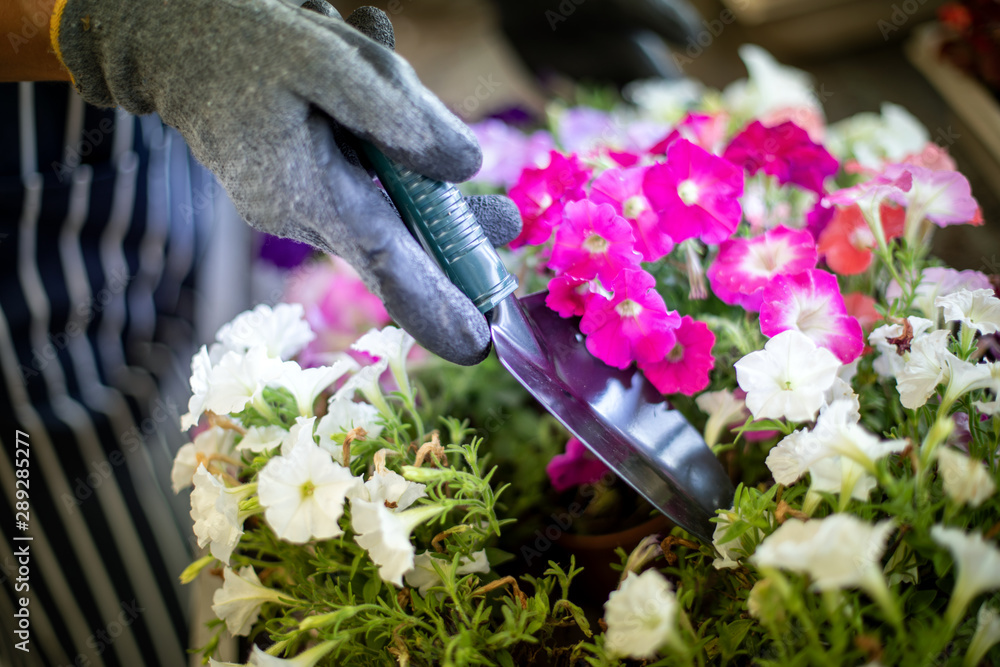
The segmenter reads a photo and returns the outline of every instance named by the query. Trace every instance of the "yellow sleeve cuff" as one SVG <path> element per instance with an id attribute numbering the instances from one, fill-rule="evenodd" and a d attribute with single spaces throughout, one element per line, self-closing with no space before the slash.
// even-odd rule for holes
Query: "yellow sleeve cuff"
<path id="1" fill-rule="evenodd" d="M 59 41 L 61 23 L 67 0 L 56 0 L 51 13 L 50 22 L 50 41 L 55 54 L 65 69 L 66 66 L 61 51 Z"/>

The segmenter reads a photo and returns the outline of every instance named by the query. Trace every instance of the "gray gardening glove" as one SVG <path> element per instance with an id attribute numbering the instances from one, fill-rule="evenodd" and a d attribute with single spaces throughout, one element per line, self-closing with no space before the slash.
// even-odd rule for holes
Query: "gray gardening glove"
<path id="1" fill-rule="evenodd" d="M 480 166 L 481 152 L 469 129 L 424 88 L 405 61 L 337 18 L 292 6 L 280 0 L 66 0 L 56 5 L 57 50 L 85 101 L 101 106 L 120 106 L 136 115 L 156 112 L 183 135 L 195 156 L 217 175 L 245 219 L 258 230 L 302 241 L 343 257 L 357 269 L 370 289 L 383 300 L 391 316 L 427 349 L 458 364 L 475 364 L 488 353 L 489 333 L 485 319 L 420 248 L 365 170 L 342 154 L 336 139 L 341 127 L 379 147 L 387 156 L 431 178 L 455 182 L 471 177 Z M 472 204 L 495 242 L 508 241 L 520 221 L 510 201 L 492 200 Z"/>

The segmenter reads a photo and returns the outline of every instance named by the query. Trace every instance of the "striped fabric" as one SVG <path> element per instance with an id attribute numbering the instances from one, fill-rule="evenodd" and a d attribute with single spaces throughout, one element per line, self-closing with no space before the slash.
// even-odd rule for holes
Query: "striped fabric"
<path id="1" fill-rule="evenodd" d="M 188 365 L 195 337 L 193 275 L 214 219 L 218 189 L 210 175 L 193 161 L 179 136 L 156 119 L 87 107 L 67 84 L 0 84 L 0 442 L 0 626 L 0 666 L 179 666 L 187 664 L 188 604 L 177 578 L 194 553 L 187 494 L 173 496 L 169 476 L 173 453 L 185 441 L 177 425 L 185 407 Z M 25 533 L 15 526 L 16 431 L 26 434 L 30 449 L 30 527 Z M 30 654 L 17 649 L 10 619 L 23 596 L 30 597 Z M 14 550 L 30 544 L 29 593 L 15 591 L 19 570 Z M 31 541 L 14 541 L 16 535 L 30 535 Z"/>

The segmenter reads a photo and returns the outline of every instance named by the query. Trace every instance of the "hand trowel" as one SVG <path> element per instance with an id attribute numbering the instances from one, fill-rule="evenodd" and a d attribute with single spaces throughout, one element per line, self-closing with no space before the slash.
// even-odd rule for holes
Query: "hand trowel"
<path id="1" fill-rule="evenodd" d="M 564 319 L 545 305 L 545 291 L 520 299 L 513 295 L 518 283 L 505 266 L 455 185 L 429 179 L 387 158 L 373 145 L 359 140 L 357 144 L 411 232 L 451 280 L 488 319 L 495 351 L 501 363 L 535 398 L 606 465 L 676 524 L 709 543 L 713 537 L 715 509 L 731 507 L 734 489 L 723 468 L 700 435 L 678 411 L 670 408 L 656 389 L 635 369 L 619 370 L 600 361 L 587 351 L 577 318 Z M 384 43 L 390 42 L 391 24 L 382 12 L 372 12 L 357 29 Z"/>

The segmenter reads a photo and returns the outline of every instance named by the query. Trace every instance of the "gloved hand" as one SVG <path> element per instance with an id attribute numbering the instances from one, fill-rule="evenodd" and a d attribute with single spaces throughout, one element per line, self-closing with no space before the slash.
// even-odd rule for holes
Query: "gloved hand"
<path id="1" fill-rule="evenodd" d="M 258 230 L 308 243 L 343 257 L 359 271 L 368 287 L 383 300 L 390 315 L 430 351 L 459 364 L 478 364 L 489 350 L 489 331 L 484 317 L 423 252 L 366 171 L 342 153 L 336 138 L 340 126 L 380 148 L 385 155 L 428 177 L 455 182 L 472 176 L 480 166 L 481 152 L 469 129 L 420 83 L 409 64 L 339 19 L 275 0 L 58 0 L 52 16 L 54 45 L 85 101 L 101 106 L 118 105 L 135 114 L 155 112 L 184 136 L 196 158 L 216 174 L 244 218 Z M 510 200 L 496 198 L 469 202 L 496 244 L 515 236 L 521 220 Z"/>

